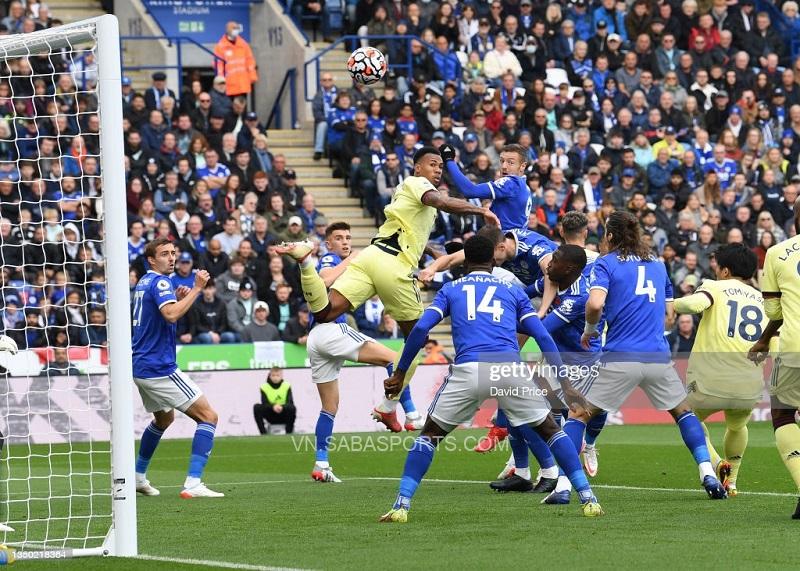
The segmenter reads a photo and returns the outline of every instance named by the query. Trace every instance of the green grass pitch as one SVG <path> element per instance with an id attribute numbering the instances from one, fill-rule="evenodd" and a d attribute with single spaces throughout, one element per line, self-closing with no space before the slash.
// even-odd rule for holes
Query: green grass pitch
<path id="1" fill-rule="evenodd" d="M 318 484 L 308 478 L 313 461 L 313 436 L 298 444 L 289 437 L 219 438 L 207 471 L 207 484 L 226 493 L 224 500 L 179 500 L 178 495 L 189 453 L 189 441 L 163 441 L 156 454 L 148 477 L 162 492 L 161 497 L 138 499 L 140 553 L 152 556 L 238 564 L 241 568 L 282 567 L 312 569 L 470 569 L 566 565 L 575 568 L 789 569 L 797 566 L 797 542 L 800 522 L 789 519 L 796 502 L 790 477 L 778 457 L 769 423 L 753 423 L 750 428 L 750 443 L 739 479 L 740 496 L 726 501 L 710 501 L 699 487 L 696 467 L 675 426 L 608 426 L 599 438 L 600 470 L 593 484 L 607 515 L 597 519 L 582 518 L 577 503 L 560 507 L 539 505 L 540 494 L 493 494 L 485 484 L 498 473 L 507 457 L 507 448 L 483 456 L 463 449 L 473 443 L 479 431 L 457 431 L 437 454 L 429 474 L 415 497 L 408 525 L 378 524 L 376 519 L 392 505 L 405 457 L 402 447 L 385 452 L 387 434 L 336 435 L 337 442 L 347 447 L 331 453 L 331 462 L 344 484 Z M 19 562 L 23 569 L 191 569 L 214 568 L 167 561 L 89 558 L 53 563 Z M 716 442 L 721 441 L 722 425 L 711 425 Z"/>

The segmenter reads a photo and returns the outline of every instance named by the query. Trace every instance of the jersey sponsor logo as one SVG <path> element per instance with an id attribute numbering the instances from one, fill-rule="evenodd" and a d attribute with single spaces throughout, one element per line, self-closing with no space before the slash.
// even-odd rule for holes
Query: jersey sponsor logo
<path id="1" fill-rule="evenodd" d="M 159 297 L 164 297 L 170 295 L 171 292 L 169 291 L 162 291 L 160 292 L 159 293 Z"/>
<path id="2" fill-rule="evenodd" d="M 167 280 L 163 280 L 163 279 L 158 281 L 156 285 L 159 290 L 167 290 L 170 288 L 170 284 Z"/>

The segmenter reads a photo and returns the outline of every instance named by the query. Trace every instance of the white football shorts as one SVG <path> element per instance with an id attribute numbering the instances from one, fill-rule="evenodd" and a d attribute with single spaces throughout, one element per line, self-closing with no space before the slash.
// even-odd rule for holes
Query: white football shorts
<path id="1" fill-rule="evenodd" d="M 145 408 L 147 412 L 166 411 L 174 409 L 184 412 L 197 400 L 204 394 L 193 380 L 179 369 L 173 373 L 167 376 L 154 378 L 140 378 L 134 377 L 134 381 L 138 389 Z"/>
<path id="2" fill-rule="evenodd" d="M 496 379 L 490 372 L 512 364 L 470 362 L 451 365 L 449 372 L 436 394 L 428 410 L 429 415 L 442 429 L 451 430 L 464 423 L 471 421 L 481 404 L 489 398 L 496 398 L 500 409 L 505 412 L 511 425 L 515 427 L 525 424 L 538 425 L 546 418 L 550 411 L 550 407 L 540 388 L 526 377 L 523 370 L 519 375 L 500 374 Z"/>
<path id="3" fill-rule="evenodd" d="M 621 362 L 600 362 L 597 376 L 590 383 L 588 387 L 584 385 L 581 391 L 589 403 L 602 410 L 611 411 L 619 410 L 637 386 L 642 388 L 655 408 L 662 410 L 672 410 L 688 396 L 684 385 L 672 363 L 643 363 Z"/>
<path id="4" fill-rule="evenodd" d="M 371 337 L 364 335 L 344 323 L 323 323 L 314 326 L 308 337 L 306 346 L 312 371 L 312 382 L 317 384 L 331 382 L 337 380 L 345 361 L 357 362 L 360 349 L 366 342 L 375 342 Z"/>

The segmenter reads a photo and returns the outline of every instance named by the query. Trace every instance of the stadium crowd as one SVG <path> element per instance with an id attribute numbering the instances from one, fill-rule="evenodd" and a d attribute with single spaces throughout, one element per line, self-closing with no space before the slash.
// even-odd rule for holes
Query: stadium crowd
<path id="1" fill-rule="evenodd" d="M 720 243 L 743 242 L 755 250 L 762 265 L 766 250 L 792 234 L 793 205 L 800 188 L 800 58 L 791 58 L 790 43 L 775 30 L 768 8 L 797 34 L 800 29 L 796 3 L 792 0 L 756 9 L 753 0 L 727 1 L 572 0 L 565 2 L 510 0 L 473 3 L 358 1 L 350 12 L 350 31 L 359 35 L 416 34 L 425 42 L 386 39 L 369 43 L 385 52 L 389 62 L 405 62 L 410 48 L 413 70 L 391 66 L 380 98 L 368 87 L 357 85 L 348 90 L 333 85 L 333 75 L 324 73 L 314 104 L 316 135 L 315 159 L 327 152 L 376 223 L 397 182 L 410 174 L 412 152 L 423 144 L 456 146 L 462 168 L 478 183 L 499 177 L 499 152 L 505 144 L 518 143 L 529 149 L 527 177 L 533 199 L 529 228 L 558 239 L 560 217 L 570 210 L 585 212 L 589 223 L 588 248 L 598 248 L 606 218 L 614 209 L 627 209 L 640 218 L 644 236 L 667 265 L 679 295 L 691 293 L 703 278 L 713 277 L 713 252 Z M 481 221 L 439 214 L 433 240 L 437 242 L 461 241 L 476 230 Z"/>

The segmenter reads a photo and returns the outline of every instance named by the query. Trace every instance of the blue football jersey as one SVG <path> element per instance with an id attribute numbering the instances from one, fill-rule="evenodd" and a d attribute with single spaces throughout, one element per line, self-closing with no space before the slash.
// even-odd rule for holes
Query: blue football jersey
<path id="1" fill-rule="evenodd" d="M 670 352 L 664 333 L 664 321 L 666 310 L 666 302 L 673 300 L 673 287 L 663 263 L 656 259 L 644 260 L 637 257 L 620 258 L 614 252 L 601 257 L 594 263 L 590 280 L 590 289 L 601 289 L 607 292 L 604 311 L 608 327 L 603 351 L 633 354 L 656 354 L 665 353 L 668 357 Z M 646 361 L 650 358 L 640 357 Z"/>
<path id="2" fill-rule="evenodd" d="M 319 259 L 316 269 L 318 274 L 324 269 L 329 268 L 333 268 L 342 262 L 342 258 L 334 253 L 328 253 Z M 346 316 L 347 315 L 342 314 L 332 322 L 334 323 L 347 323 Z M 309 331 L 316 324 L 312 313 L 310 314 L 309 321 Z"/>
<path id="3" fill-rule="evenodd" d="M 506 360 L 519 360 L 519 347 L 517 339 L 517 324 L 526 318 L 536 315 L 529 300 L 521 288 L 485 272 L 473 272 L 457 280 L 447 283 L 440 289 L 431 305 L 426 309 L 436 311 L 443 317 L 451 316 L 453 342 L 456 350 L 455 363 L 480 362 L 500 357 Z"/>
<path id="4" fill-rule="evenodd" d="M 170 276 L 170 280 L 172 284 L 174 289 L 176 289 L 181 286 L 185 286 L 191 288 L 195 285 L 194 284 L 196 270 L 194 268 L 188 276 L 182 276 L 176 272 L 173 272 Z"/>
<path id="5" fill-rule="evenodd" d="M 514 236 L 517 245 L 515 257 L 501 266 L 510 271 L 522 282 L 526 285 L 531 285 L 544 275 L 539 264 L 542 258 L 553 253 L 559 247 L 548 238 L 534 231 L 522 229 L 514 229 L 510 231 Z"/>
<path id="6" fill-rule="evenodd" d="M 132 346 L 133 350 L 133 375 L 138 378 L 156 378 L 170 375 L 177 369 L 176 356 L 176 324 L 168 322 L 159 311 L 165 304 L 177 302 L 173 287 L 169 277 L 149 270 L 139 281 L 134 289 L 133 312 L 132 318 L 133 332 Z"/>
<path id="7" fill-rule="evenodd" d="M 589 295 L 589 278 L 582 274 L 570 287 L 563 291 L 558 291 L 544 323 L 552 337 L 565 363 L 585 363 L 594 361 L 601 348 L 601 342 L 599 337 L 591 340 L 590 347 L 588 351 L 582 347 L 580 341 L 585 328 L 585 308 Z M 537 292 L 543 293 L 543 278 L 538 280 L 536 286 Z M 598 327 L 602 331 L 604 323 L 602 317 Z"/>
<path id="8" fill-rule="evenodd" d="M 488 183 L 492 194 L 492 203 L 490 209 L 498 218 L 500 222 L 500 226 L 504 231 L 527 228 L 532 207 L 532 196 L 524 176 L 506 176 Z"/>

